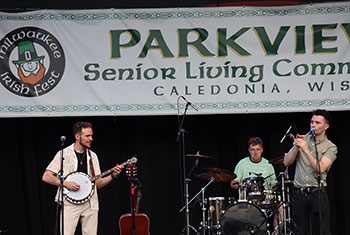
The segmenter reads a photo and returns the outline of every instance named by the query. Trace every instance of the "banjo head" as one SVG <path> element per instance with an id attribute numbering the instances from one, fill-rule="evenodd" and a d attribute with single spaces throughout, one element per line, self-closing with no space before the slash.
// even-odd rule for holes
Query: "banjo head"
<path id="1" fill-rule="evenodd" d="M 80 185 L 80 189 L 78 191 L 66 190 L 66 192 L 64 195 L 66 199 L 70 202 L 74 204 L 81 204 L 89 200 L 93 195 L 95 188 L 90 176 L 82 172 L 73 172 L 68 175 L 65 179 L 66 180 L 75 182 Z"/>

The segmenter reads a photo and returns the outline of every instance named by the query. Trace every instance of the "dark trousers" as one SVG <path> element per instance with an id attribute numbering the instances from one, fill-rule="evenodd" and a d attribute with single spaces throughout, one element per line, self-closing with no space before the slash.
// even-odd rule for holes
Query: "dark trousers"
<path id="1" fill-rule="evenodd" d="M 319 192 L 317 188 L 307 188 L 307 190 L 303 190 L 295 188 L 293 191 L 293 194 L 291 203 L 292 213 L 292 217 L 297 227 L 297 235 L 310 235 L 310 215 L 312 219 L 312 228 L 313 234 L 320 234 L 319 211 Z M 331 234 L 330 228 L 329 215 L 329 203 L 326 191 L 321 189 L 321 195 L 320 199 L 321 205 L 321 216 L 322 234 L 327 235 Z"/>

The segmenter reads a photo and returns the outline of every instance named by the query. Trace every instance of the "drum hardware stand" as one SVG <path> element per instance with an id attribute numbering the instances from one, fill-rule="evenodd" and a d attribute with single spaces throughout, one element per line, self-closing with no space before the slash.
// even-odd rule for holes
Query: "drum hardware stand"
<path id="1" fill-rule="evenodd" d="M 281 178 L 281 185 L 282 197 L 283 215 L 283 234 L 288 235 L 286 234 L 290 234 L 288 230 L 291 220 L 290 211 L 290 205 L 289 188 L 286 188 L 285 186 L 285 182 L 286 178 L 287 180 L 289 179 L 288 174 L 288 168 L 287 166 L 285 172 L 281 172 L 280 174 Z M 278 208 L 280 205 L 276 208 L 278 209 Z"/>
<path id="2" fill-rule="evenodd" d="M 204 202 L 204 192 L 209 185 L 214 181 L 214 177 L 211 178 L 211 179 L 198 193 L 190 200 L 188 202 L 185 206 L 181 208 L 179 212 L 183 211 L 186 208 L 188 208 L 188 205 L 202 193 L 202 205 L 203 220 L 201 228 L 205 229 L 206 228 L 205 223 L 205 211 L 204 212 L 203 209 L 205 210 Z M 188 228 L 191 227 L 197 234 L 197 231 L 193 226 L 189 225 Z M 187 200 L 188 198 L 188 193 L 187 195 Z"/>
<path id="3" fill-rule="evenodd" d="M 283 205 L 283 202 L 282 202 L 278 204 L 272 211 L 268 216 L 268 218 L 269 218 L 274 215 L 275 217 L 277 212 L 277 215 L 279 215 L 279 210 L 278 212 L 279 207 Z M 274 226 L 273 229 L 272 233 L 271 233 L 272 235 L 275 234 L 276 230 L 279 232 L 280 232 L 280 226 L 283 222 L 284 224 L 283 220 L 282 223 L 279 219 L 279 217 L 277 217 L 277 224 L 275 227 L 274 224 L 272 225 Z M 282 233 L 280 233 L 278 233 L 280 234 Z M 283 234 L 285 234 L 284 232 Z"/>
<path id="4" fill-rule="evenodd" d="M 205 235 L 206 233 L 206 229 L 208 228 L 206 220 L 206 213 L 207 209 L 206 208 L 205 193 L 205 189 L 202 188 L 201 193 L 201 200 L 200 204 L 202 212 L 202 220 L 200 224 L 201 225 L 198 230 L 197 235 Z"/>
<path id="5" fill-rule="evenodd" d="M 282 198 L 283 214 L 283 227 L 284 231 L 283 231 L 285 235 L 287 234 L 287 219 L 289 222 L 289 218 L 287 218 L 286 207 L 287 206 L 286 203 L 285 186 L 285 171 L 282 175 L 281 173 L 281 181 L 282 185 L 281 189 L 282 193 Z M 288 206 L 289 208 L 289 205 Z"/>
<path id="6" fill-rule="evenodd" d="M 207 228 L 206 219 L 206 213 L 205 196 L 205 190 L 202 190 L 201 201 L 202 218 L 202 220 L 200 229 L 203 233 L 202 234 L 204 235 L 205 233 L 205 229 Z"/>
<path id="7" fill-rule="evenodd" d="M 194 227 L 190 225 L 189 216 L 189 206 L 188 206 L 193 199 L 191 201 L 187 200 L 189 199 L 189 192 L 188 187 L 189 183 L 191 180 L 189 178 L 192 173 L 194 170 L 198 165 L 198 158 L 196 158 L 194 166 L 192 168 L 188 174 L 188 175 L 185 180 L 186 184 L 185 183 L 186 188 L 185 191 L 186 203 L 185 208 L 186 206 L 186 229 L 192 228 L 197 234 L 197 230 Z M 181 211 L 181 210 L 179 211 L 180 213 Z M 183 210 L 184 208 L 181 209 Z"/>
<path id="8" fill-rule="evenodd" d="M 186 227 L 182 230 L 186 230 L 186 233 L 184 234 L 188 235 L 190 234 L 189 232 L 190 228 L 197 233 L 197 231 L 191 224 L 190 226 L 189 215 L 189 204 L 190 204 L 192 200 L 189 201 L 189 193 L 188 186 L 190 179 L 186 178 L 185 181 L 185 203 L 186 203 L 184 207 L 178 212 L 180 212 L 186 208 Z"/>

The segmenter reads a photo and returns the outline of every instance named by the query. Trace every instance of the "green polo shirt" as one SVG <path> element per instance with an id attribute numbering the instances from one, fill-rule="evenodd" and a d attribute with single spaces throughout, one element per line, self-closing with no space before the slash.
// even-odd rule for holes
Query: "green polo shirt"
<path id="1" fill-rule="evenodd" d="M 294 181 L 294 185 L 299 188 L 306 187 L 318 187 L 317 178 L 317 172 L 313 168 L 309 162 L 307 156 L 303 151 L 299 150 L 298 155 L 296 161 L 296 167 Z M 318 154 L 320 161 L 324 156 L 333 162 L 336 158 L 337 150 L 337 146 L 334 144 L 325 136 L 322 140 L 318 141 L 316 146 Z M 306 141 L 310 150 L 312 154 L 316 157 L 316 152 L 315 143 L 311 135 L 306 140 Z M 322 175 L 321 179 L 323 183 L 323 186 L 327 186 L 326 179 L 329 169 L 327 169 Z"/>

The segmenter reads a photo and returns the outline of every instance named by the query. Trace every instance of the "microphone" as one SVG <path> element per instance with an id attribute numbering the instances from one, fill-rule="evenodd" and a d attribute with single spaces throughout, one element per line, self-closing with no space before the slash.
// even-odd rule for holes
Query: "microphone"
<path id="1" fill-rule="evenodd" d="M 65 136 L 61 136 L 60 138 L 61 146 L 62 150 L 63 149 L 65 140 L 66 140 L 66 137 Z"/>
<path id="2" fill-rule="evenodd" d="M 183 96 L 179 96 L 188 104 L 186 105 L 190 105 L 194 110 L 198 111 L 199 110 L 190 103 L 192 102 L 187 101 L 187 99 Z"/>
<path id="3" fill-rule="evenodd" d="M 313 128 L 311 128 L 310 131 L 312 136 L 315 137 L 316 136 Z"/>
<path id="4" fill-rule="evenodd" d="M 280 142 L 281 144 L 283 142 L 286 136 L 287 136 L 293 125 L 293 123 L 288 129 L 282 138 Z"/>

